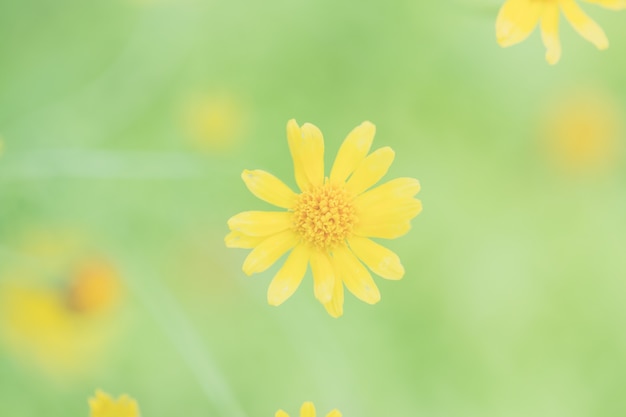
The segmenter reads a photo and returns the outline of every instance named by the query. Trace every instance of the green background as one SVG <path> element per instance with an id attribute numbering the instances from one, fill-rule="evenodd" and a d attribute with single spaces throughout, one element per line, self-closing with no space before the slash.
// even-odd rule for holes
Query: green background
<path id="1" fill-rule="evenodd" d="M 405 416 L 452 417 L 569 417 L 626 415 L 626 215 L 626 178 L 623 163 L 601 178 L 570 178 L 553 170 L 537 145 L 536 130 L 546 102 L 582 85 L 609 92 L 619 104 L 626 105 L 626 14 L 582 5 L 606 31 L 612 47 L 600 53 L 562 21 L 563 58 L 555 68 L 547 65 L 538 32 L 519 46 L 501 50 L 493 32 L 499 1 L 252 1 L 0 0 L 0 132 L 5 146 L 0 161 L 0 269 L 19 261 L 22 235 L 45 228 L 79 230 L 116 264 L 129 289 L 118 324 L 124 328 L 97 361 L 97 369 L 70 377 L 48 375 L 10 350 L 0 346 L 0 415 L 18 417 L 88 416 L 86 400 L 98 387 L 113 394 L 129 393 L 139 401 L 143 417 L 194 416 L 246 417 L 271 415 L 281 407 L 295 417 L 302 401 L 314 401 L 321 416 L 336 407 L 347 417 Z M 378 126 L 374 147 L 392 146 L 397 157 L 386 179 L 407 175 L 421 180 L 424 209 L 408 235 L 387 243 L 402 259 L 407 272 L 399 283 L 377 279 L 383 298 L 377 306 L 368 306 L 347 294 L 344 318 L 332 319 L 313 297 L 310 271 L 298 292 L 280 308 L 267 306 L 265 292 L 276 268 L 248 278 L 240 270 L 246 251 L 224 248 L 227 218 L 241 211 L 269 208 L 248 192 L 240 178 L 242 169 L 267 169 L 295 188 L 284 126 L 289 118 L 316 124 L 325 134 L 327 168 L 346 134 L 365 119 Z M 228 93 L 244 104 L 246 127 L 236 146 L 218 152 L 190 147 L 179 114 L 187 96 L 196 94 Z"/>

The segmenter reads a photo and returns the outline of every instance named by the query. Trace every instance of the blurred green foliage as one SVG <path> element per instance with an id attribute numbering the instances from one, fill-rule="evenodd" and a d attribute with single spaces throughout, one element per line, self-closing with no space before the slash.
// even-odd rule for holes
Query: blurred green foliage
<path id="1" fill-rule="evenodd" d="M 605 176 L 564 176 L 552 167 L 538 144 L 538 126 L 548 100 L 582 86 L 608 91 L 620 105 L 626 104 L 626 15 L 593 7 L 593 16 L 604 27 L 613 45 L 600 53 L 562 24 L 564 57 L 556 67 L 546 65 L 538 32 L 521 45 L 502 51 L 492 33 L 499 2 L 251 1 L 214 2 L 197 0 L 21 1 L 0 0 L 0 131 L 5 146 L 0 159 L 0 280 L 12 279 L 5 271 L 16 263 L 38 262 L 20 253 L 23 236 L 36 229 L 80 230 L 94 247 L 112 259 L 129 288 L 120 324 L 125 329 L 104 355 L 94 358 L 98 368 L 70 378 L 48 375 L 8 348 L 0 347 L 0 415 L 24 417 L 88 416 L 87 398 L 96 388 L 137 397 L 144 416 L 231 416 L 224 407 L 229 391 L 246 416 L 271 416 L 277 409 L 296 410 L 304 400 L 314 401 L 322 413 L 336 407 L 347 416 L 569 417 L 626 415 L 626 355 L 625 320 L 626 181 L 623 162 Z M 395 148 L 396 160 L 387 177 L 410 176 L 421 180 L 424 209 L 408 235 L 388 244 L 402 259 L 408 273 L 400 283 L 377 280 L 383 297 L 378 306 L 368 306 L 347 295 L 345 317 L 332 320 L 313 297 L 310 275 L 296 294 L 280 309 L 266 306 L 265 291 L 275 269 L 248 279 L 239 269 L 246 252 L 224 248 L 227 217 L 241 211 L 268 208 L 247 191 L 239 176 L 243 169 L 265 168 L 294 186 L 284 126 L 291 117 L 318 125 L 325 134 L 327 166 L 347 132 L 365 119 L 378 125 L 375 145 Z M 232 146 L 217 150 L 194 147 L 183 117 L 190 96 L 228 95 L 240 104 L 242 128 Z"/>

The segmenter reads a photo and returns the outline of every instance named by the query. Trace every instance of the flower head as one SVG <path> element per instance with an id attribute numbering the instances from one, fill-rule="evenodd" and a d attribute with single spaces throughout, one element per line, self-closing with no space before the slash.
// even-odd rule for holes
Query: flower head
<path id="1" fill-rule="evenodd" d="M 96 390 L 95 397 L 89 399 L 89 404 L 91 412 L 90 417 L 139 417 L 140 415 L 139 408 L 135 400 L 126 395 L 122 395 L 116 400 L 107 394 L 100 390 Z"/>
<path id="2" fill-rule="evenodd" d="M 122 290 L 120 280 L 117 273 L 113 268 L 111 264 L 102 259 L 87 259 L 78 265 L 73 275 L 67 291 L 67 302 L 69 307 L 81 313 L 95 313 L 104 311 L 115 305 L 120 298 L 120 294 Z"/>
<path id="3" fill-rule="evenodd" d="M 313 403 L 309 402 L 305 402 L 302 406 L 300 412 L 300 417 L 316 417 L 316 413 L 315 408 Z M 339 411 L 335 409 L 328 413 L 325 417 L 342 417 L 342 415 Z M 275 413 L 275 417 L 290 417 L 284 410 L 280 410 Z"/>
<path id="4" fill-rule="evenodd" d="M 617 165 L 622 149 L 623 124 L 619 104 L 610 96 L 600 91 L 580 89 L 572 91 L 559 98 L 543 111 L 544 115 L 541 126 L 542 130 L 540 137 L 544 149 L 547 153 L 550 162 L 563 173 L 577 177 L 608 173 Z"/>
<path id="5" fill-rule="evenodd" d="M 543 42 L 547 50 L 545 59 L 551 64 L 556 64 L 561 58 L 561 46 L 558 29 L 560 12 L 562 12 L 566 19 L 580 35 L 601 50 L 608 48 L 609 42 L 602 28 L 584 13 L 575 0 L 507 0 L 501 8 L 496 21 L 496 35 L 498 43 L 504 48 L 521 42 L 529 36 L 536 26 L 540 23 Z M 617 10 L 626 8 L 626 0 L 584 0 L 590 3 L 594 3 L 609 9 Z"/>
<path id="6" fill-rule="evenodd" d="M 75 243 L 75 239 L 68 233 L 41 234 L 37 233 L 28 237 L 18 251 L 25 254 L 32 262 L 10 262 L 0 273 L 0 344 L 30 366 L 34 366 L 53 377 L 69 377 L 81 375 L 92 370 L 121 327 L 118 319 L 120 311 L 119 304 L 122 299 L 123 289 L 121 277 L 107 260 Z"/>
<path id="7" fill-rule="evenodd" d="M 248 115 L 245 107 L 245 103 L 234 94 L 222 93 L 214 94 L 196 95 L 186 100 L 183 107 L 182 124 L 191 146 L 199 150 L 213 152 L 228 151 L 237 145 L 245 134 L 248 122 Z"/>
<path id="8" fill-rule="evenodd" d="M 100 291 L 110 291 L 105 287 L 112 285 L 109 280 L 119 278 L 102 276 L 98 278 L 72 278 L 69 288 L 60 288 L 43 285 L 22 283 L 15 279 L 0 286 L 0 343 L 5 344 L 26 362 L 38 366 L 54 375 L 68 375 L 88 370 L 92 361 L 102 353 L 112 336 L 114 313 L 112 306 L 118 299 L 113 299 L 111 294 L 103 295 Z"/>
<path id="9" fill-rule="evenodd" d="M 234 216 L 227 221 L 231 232 L 224 238 L 228 247 L 253 249 L 244 261 L 243 271 L 248 275 L 265 271 L 283 255 L 290 252 L 284 264 L 274 278 L 268 290 L 268 303 L 279 306 L 297 290 L 310 264 L 313 277 L 315 296 L 333 317 L 343 315 L 344 285 L 358 298 L 367 303 L 374 304 L 380 300 L 380 293 L 364 263 L 371 271 L 384 278 L 395 280 L 402 278 L 404 269 L 397 255 L 369 238 L 393 239 L 403 235 L 411 228 L 410 220 L 422 210 L 421 202 L 414 198 L 420 188 L 419 182 L 412 178 L 397 178 L 370 190 L 386 173 L 396 155 L 390 147 L 383 147 L 368 155 L 375 133 L 375 126 L 367 121 L 355 128 L 346 138 L 339 150 L 329 177 L 324 176 L 324 141 L 319 128 L 307 123 L 301 127 L 293 119 L 287 123 L 288 142 L 294 165 L 295 179 L 301 193 L 296 193 L 276 177 L 262 170 L 244 171 L 242 177 L 249 190 L 260 199 L 286 210 L 282 211 L 247 211 Z"/>

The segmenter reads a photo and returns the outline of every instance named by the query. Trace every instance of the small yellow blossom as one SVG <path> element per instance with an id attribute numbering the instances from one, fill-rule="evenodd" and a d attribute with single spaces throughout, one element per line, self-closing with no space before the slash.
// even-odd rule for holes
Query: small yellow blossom
<path id="1" fill-rule="evenodd" d="M 300 412 L 300 417 L 316 417 L 316 411 L 313 403 L 309 402 L 305 402 L 302 406 Z M 334 409 L 325 416 L 328 417 L 342 417 L 342 414 L 338 410 Z M 284 410 L 280 410 L 275 413 L 275 417 L 290 417 Z"/>
<path id="2" fill-rule="evenodd" d="M 584 13 L 575 0 L 507 0 L 501 8 L 496 21 L 496 35 L 498 43 L 504 48 L 524 41 L 532 32 L 536 26 L 540 23 L 542 38 L 546 51 L 546 60 L 551 64 L 555 64 L 561 59 L 561 45 L 559 35 L 559 18 L 561 12 L 579 34 L 584 38 L 595 45 L 598 49 L 603 50 L 608 48 L 609 42 L 602 28 Z M 584 0 L 590 3 L 594 3 L 609 9 L 618 10 L 626 8 L 626 0 Z"/>
<path id="3" fill-rule="evenodd" d="M 541 126 L 541 138 L 543 147 L 547 150 L 549 159 L 560 170 L 567 174 L 578 176 L 608 172 L 615 166 L 621 152 L 623 144 L 621 140 L 624 130 L 620 108 L 612 97 L 599 91 L 591 90 L 577 90 L 569 93 L 554 101 L 544 112 L 544 119 Z"/>
<path id="4" fill-rule="evenodd" d="M 211 152 L 229 150 L 237 144 L 245 132 L 247 124 L 247 114 L 241 101 L 232 94 L 221 93 L 217 94 L 197 95 L 190 98 L 184 104 L 182 121 L 183 126 L 191 145 L 199 150 Z"/>
<path id="5" fill-rule="evenodd" d="M 135 400 L 127 395 L 122 395 L 116 400 L 107 394 L 100 390 L 96 390 L 95 397 L 89 399 L 89 404 L 91 412 L 90 417 L 139 417 L 140 413 L 139 408 Z"/>
<path id="6" fill-rule="evenodd" d="M 244 261 L 243 271 L 248 275 L 265 271 L 283 255 L 290 252 L 284 264 L 275 276 L 268 289 L 268 303 L 275 306 L 282 304 L 297 290 L 310 264 L 313 277 L 315 297 L 323 304 L 332 317 L 343 315 L 344 285 L 359 299 L 371 305 L 380 301 L 380 292 L 365 265 L 373 272 L 386 279 L 397 280 L 403 277 L 404 269 L 397 255 L 369 238 L 394 239 L 407 233 L 411 227 L 410 220 L 422 210 L 421 202 L 414 198 L 420 188 L 419 182 L 412 178 L 397 178 L 370 190 L 386 173 L 394 158 L 394 151 L 387 146 L 368 154 L 375 134 L 375 126 L 369 122 L 364 122 L 350 133 L 340 147 L 329 177 L 324 176 L 324 142 L 322 134 L 316 126 L 306 123 L 300 127 L 294 119 L 287 123 L 287 138 L 293 161 L 296 182 L 300 190 L 299 195 L 273 175 L 262 170 L 244 171 L 242 177 L 249 190 L 260 199 L 286 210 L 282 211 L 247 211 L 234 216 L 227 221 L 231 232 L 224 238 L 228 247 L 253 249 Z"/>

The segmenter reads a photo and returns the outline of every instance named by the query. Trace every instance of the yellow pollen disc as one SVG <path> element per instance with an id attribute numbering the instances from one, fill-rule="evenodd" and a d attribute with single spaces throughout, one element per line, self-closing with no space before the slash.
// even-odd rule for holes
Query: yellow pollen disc
<path id="1" fill-rule="evenodd" d="M 327 183 L 322 186 L 314 188 L 299 195 L 294 210 L 294 228 L 304 240 L 312 245 L 321 249 L 330 249 L 344 242 L 351 234 L 355 221 L 355 210 L 352 202 L 354 198 L 342 187 Z"/>

